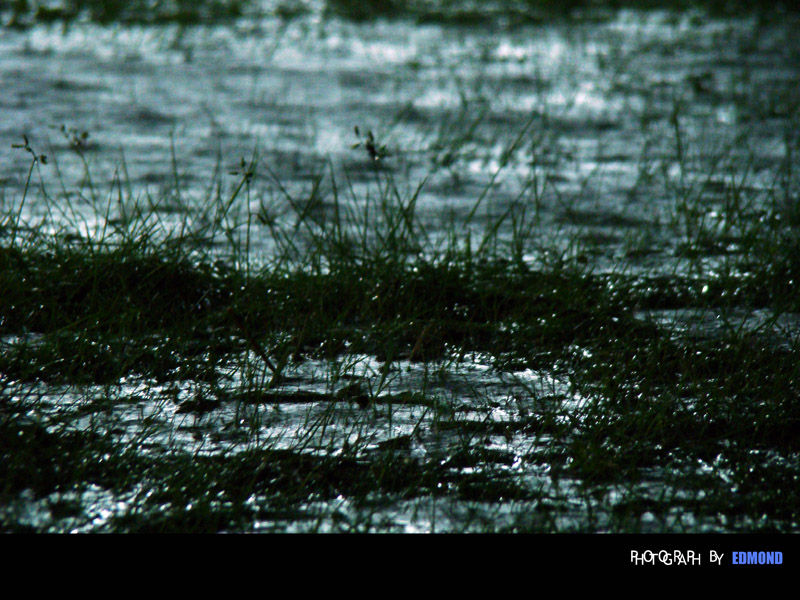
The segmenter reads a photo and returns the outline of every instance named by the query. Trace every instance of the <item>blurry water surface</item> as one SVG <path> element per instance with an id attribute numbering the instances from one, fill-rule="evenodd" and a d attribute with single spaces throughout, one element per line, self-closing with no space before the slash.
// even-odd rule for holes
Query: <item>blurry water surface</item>
<path id="1" fill-rule="evenodd" d="M 207 4 L 184 21 L 147 24 L 146 13 L 110 13 L 119 20 L 97 23 L 88 10 L 73 20 L 0 29 L 0 176 L 4 203 L 18 202 L 27 174 L 29 155 L 11 147 L 26 135 L 35 151 L 51 158 L 40 170 L 49 196 L 66 195 L 76 210 L 85 212 L 86 223 L 64 222 L 66 229 L 98 226 L 96 203 L 108 203 L 124 187 L 126 201 L 154 198 L 166 221 L 191 218 L 191 206 L 235 186 L 242 163 L 258 156 L 249 198 L 236 203 L 240 215 L 261 214 L 264 222 L 292 218 L 276 182 L 298 198 L 307 195 L 316 177 L 323 177 L 320 219 L 324 219 L 333 181 L 350 190 L 340 198 L 357 204 L 383 176 L 409 196 L 424 179 L 418 210 L 434 232 L 459 222 L 491 183 L 491 188 L 472 226 L 480 227 L 515 204 L 530 206 L 557 242 L 583 236 L 599 266 L 624 259 L 647 269 L 669 263 L 678 240 L 663 226 L 689 194 L 712 214 L 731 188 L 745 189 L 751 202 L 769 202 L 795 144 L 800 82 L 800 39 L 793 33 L 793 19 L 712 18 L 698 12 L 606 12 L 605 17 L 514 21 L 513 4 L 489 6 L 484 20 L 422 19 L 386 8 L 391 18 L 345 19 L 349 3 L 297 4 L 294 11 L 275 3 L 249 3 L 237 12 L 225 3 Z M 361 143 L 369 130 L 388 155 L 376 163 Z M 46 209 L 34 199 L 25 207 L 30 217 L 42 216 Z M 252 241 L 268 257 L 270 243 L 256 231 Z M 119 218 L 125 207 L 115 200 L 109 217 Z"/>

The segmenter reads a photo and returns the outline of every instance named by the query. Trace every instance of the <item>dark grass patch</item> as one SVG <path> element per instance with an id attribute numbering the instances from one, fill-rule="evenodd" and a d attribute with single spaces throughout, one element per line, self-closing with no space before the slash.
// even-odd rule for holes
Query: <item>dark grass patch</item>
<path id="1" fill-rule="evenodd" d="M 193 328 L 193 323 L 229 305 L 232 284 L 213 275 L 213 267 L 192 265 L 178 257 L 140 253 L 134 248 L 122 248 L 93 253 L 91 247 L 73 251 L 68 247 L 52 251 L 25 252 L 15 247 L 0 249 L 0 285 L 5 289 L 0 304 L 5 330 L 13 334 L 24 330 L 44 333 L 62 329 L 66 324 L 104 334 L 133 335 L 174 327 Z"/>
<path id="2" fill-rule="evenodd" d="M 4 419 L 0 426 L 0 450 L 2 457 L 0 464 L 0 495 L 5 503 L 24 490 L 32 490 L 35 495 L 43 496 L 53 492 L 68 490 L 77 484 L 95 483 L 99 485 L 114 485 L 125 480 L 123 463 L 116 451 L 116 445 L 108 438 L 92 432 L 68 432 L 50 431 L 38 424 Z"/>

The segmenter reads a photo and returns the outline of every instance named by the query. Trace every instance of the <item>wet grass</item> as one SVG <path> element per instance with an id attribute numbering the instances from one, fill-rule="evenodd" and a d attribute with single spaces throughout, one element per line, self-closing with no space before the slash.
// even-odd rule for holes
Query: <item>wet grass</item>
<path id="1" fill-rule="evenodd" d="M 642 152 L 639 185 L 663 204 L 659 218 L 589 207 L 579 192 L 560 193 L 565 166 L 535 161 L 544 146 L 558 144 L 536 130 L 545 120 L 533 118 L 500 153 L 499 174 L 530 141 L 530 172 L 551 169 L 512 202 L 491 206 L 496 174 L 442 230 L 421 215 L 426 182 L 403 188 L 392 162 L 403 149 L 385 152 L 378 141 L 358 135 L 363 196 L 333 168 L 323 164 L 301 192 L 289 191 L 256 155 L 226 181 L 214 180 L 208 198 L 181 198 L 179 185 L 156 198 L 134 195 L 131 184 L 115 180 L 107 197 L 89 184 L 53 196 L 37 175 L 47 160 L 25 142 L 16 146 L 32 159 L 23 190 L 2 196 L 0 226 L 0 529 L 7 531 L 557 531 L 798 531 L 800 427 L 798 174 L 797 101 L 781 109 L 786 131 L 783 159 L 737 164 L 738 156 L 695 154 L 677 103 L 656 158 Z M 477 132 L 488 113 L 468 101 L 433 135 L 430 162 L 457 183 L 465 169 L 463 149 L 485 143 Z M 622 238 L 628 252 L 600 268 L 597 257 Z M 278 199 L 255 196 L 266 169 Z M 664 263 L 651 270 L 638 267 L 637 259 L 656 256 Z M 551 222 L 541 219 L 540 205 L 550 202 L 557 217 Z M 329 2 L 331 11 L 353 10 L 357 3 Z M 99 149 L 69 144 L 80 159 Z M 575 232 L 567 238 L 550 235 L 557 226 Z M 383 17 L 400 6 L 389 1 Z"/>
<path id="2" fill-rule="evenodd" d="M 252 266 L 245 245 L 234 243 L 223 256 L 196 241 L 216 236 L 236 240 L 218 218 L 219 231 L 160 238 L 136 222 L 98 238 L 44 234 L 20 221 L 21 208 L 7 210 L 0 253 L 0 321 L 2 328 L 0 431 L 2 528 L 9 531 L 89 529 L 116 531 L 340 530 L 402 529 L 398 505 L 413 511 L 412 522 L 434 502 L 453 511 L 445 527 L 452 530 L 623 531 L 796 531 L 800 441 L 800 366 L 796 319 L 789 332 L 775 328 L 780 318 L 800 313 L 796 291 L 798 256 L 793 221 L 782 201 L 750 221 L 739 215 L 739 240 L 748 246 L 711 274 L 656 276 L 594 271 L 581 252 L 536 264 L 513 252 L 531 240 L 487 238 L 479 246 L 454 234 L 433 246 L 413 212 L 416 195 L 407 201 L 394 191 L 391 173 L 375 166 L 385 194 L 370 207 L 375 218 L 313 222 L 301 200 L 289 198 L 298 215 L 286 227 L 307 229 L 304 251 L 291 235 L 272 234 L 284 243 L 265 267 Z M 198 441 L 232 428 L 228 450 L 205 451 L 179 440 L 159 441 L 142 409 L 138 433 L 114 416 L 121 406 L 153 405 L 156 396 Z M 472 391 L 448 393 L 433 383 L 478 363 L 516 382 L 513 393 L 480 389 L 480 375 L 465 378 Z M 658 311 L 712 311 L 718 328 L 703 328 L 677 318 L 658 321 Z M 512 507 L 501 519 L 457 520 L 462 507 Z M 519 376 L 527 372 L 556 374 L 567 384 L 549 394 Z M 393 376 L 416 365 L 426 374 L 404 390 L 388 390 Z M 307 411 L 286 421 L 282 435 L 264 434 L 264 427 L 294 405 Z M 98 494 L 114 499 L 101 524 L 90 526 Z M 330 365 L 322 383 L 300 374 L 306 362 Z M 369 374 L 355 374 L 362 357 L 372 357 L 380 367 Z M 410 426 L 393 429 L 392 418 L 411 409 Z M 234 408 L 234 420 L 213 425 L 213 416 Z M 231 198 L 208 200 L 230 206 L 244 186 L 237 186 Z M 334 214 L 349 214 L 335 197 Z M 164 218 L 141 210 L 138 219 Z M 741 315 L 763 316 L 751 325 Z"/>

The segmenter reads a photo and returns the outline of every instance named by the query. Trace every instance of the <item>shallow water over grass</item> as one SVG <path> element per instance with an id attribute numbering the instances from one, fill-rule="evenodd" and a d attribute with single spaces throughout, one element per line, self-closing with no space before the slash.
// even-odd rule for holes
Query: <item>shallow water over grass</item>
<path id="1" fill-rule="evenodd" d="M 111 436 L 121 444 L 134 446 L 138 455 L 156 461 L 170 453 L 223 458 L 234 461 L 258 448 L 287 451 L 286 458 L 317 457 L 320 461 L 347 460 L 356 465 L 387 459 L 418 463 L 437 474 L 432 498 L 411 502 L 422 515 L 411 518 L 405 493 L 377 497 L 346 501 L 343 495 L 287 510 L 286 516 L 268 523 L 259 516 L 259 504 L 269 513 L 270 495 L 254 493 L 246 502 L 252 521 L 246 528 L 286 530 L 304 529 L 369 529 L 372 521 L 390 530 L 436 529 L 427 512 L 440 494 L 439 510 L 471 511 L 474 519 L 490 522 L 498 508 L 491 502 L 483 506 L 476 501 L 482 496 L 492 497 L 498 490 L 522 499 L 543 496 L 562 502 L 568 495 L 563 481 L 555 485 L 549 474 L 551 466 L 536 458 L 551 437 L 540 432 L 519 398 L 536 388 L 554 411 L 579 402 L 568 398 L 565 384 L 529 373 L 507 376 L 488 373 L 487 367 L 472 363 L 444 369 L 435 377 L 423 372 L 438 365 L 400 364 L 379 395 L 366 392 L 374 379 L 374 360 L 369 357 L 347 357 L 369 400 L 361 402 L 347 392 L 354 384 L 330 392 L 330 363 L 304 364 L 286 374 L 290 382 L 267 393 L 247 390 L 249 384 L 234 377 L 223 386 L 204 386 L 186 381 L 164 386 L 144 380 L 112 388 L 54 389 L 27 405 L 36 407 L 21 418 L 54 423 L 51 429 L 62 435 L 71 430 Z M 47 517 L 50 505 L 76 493 L 54 494 L 46 500 L 32 501 L 26 488 L 8 511 L 25 511 L 18 524 L 60 530 L 71 525 Z M 92 508 L 84 506 L 86 518 L 94 518 L 92 524 L 80 523 L 78 530 L 107 530 L 114 525 L 93 516 L 100 509 L 112 514 L 130 495 L 129 489 L 117 494 L 98 488 L 106 503 L 91 493 Z M 9 390 L 13 397 L 29 399 L 42 391 L 40 386 Z M 469 520 L 439 525 L 440 529 L 468 530 L 476 525 Z M 325 491 L 305 490 L 311 499 Z M 447 494 L 464 496 L 462 501 L 446 499 Z"/>
<path id="2" fill-rule="evenodd" d="M 797 18 L 710 17 L 701 12 L 620 12 L 543 19 L 487 9 L 486 23 L 419 8 L 356 16 L 348 2 L 328 2 L 289 13 L 270 4 L 211 23 L 200 14 L 149 19 L 52 16 L 0 31 L 0 178 L 2 185 L 0 241 L 0 529 L 25 531 L 798 531 L 800 432 L 798 144 L 800 45 L 791 32 Z"/>
<path id="3" fill-rule="evenodd" d="M 800 50 L 790 17 L 775 23 L 751 17 L 716 19 L 697 13 L 619 12 L 600 21 L 575 19 L 507 27 L 498 22 L 486 28 L 400 19 L 353 22 L 312 10 L 290 19 L 262 14 L 214 25 L 103 25 L 77 21 L 3 31 L 0 70 L 5 86 L 0 115 L 0 173 L 7 195 L 23 188 L 28 156 L 10 147 L 26 133 L 35 151 L 49 155 L 52 163 L 41 170 L 51 194 L 82 195 L 109 206 L 111 220 L 125 220 L 135 208 L 117 203 L 117 188 L 124 186 L 133 200 L 150 195 L 160 218 L 167 223 L 198 223 L 198 202 L 238 184 L 235 174 L 258 152 L 248 196 L 231 208 L 241 224 L 251 215 L 253 253 L 275 252 L 268 225 L 296 218 L 279 187 L 308 202 L 308 215 L 319 224 L 330 220 L 334 195 L 356 208 L 375 190 L 376 168 L 392 175 L 405 195 L 424 182 L 416 208 L 431 236 L 442 235 L 468 215 L 476 234 L 516 205 L 526 205 L 560 249 L 578 241 L 594 261 L 607 266 L 625 260 L 634 268 L 674 268 L 676 253 L 683 264 L 742 252 L 748 223 L 730 223 L 730 211 L 754 222 L 772 198 L 775 182 L 796 150 Z M 59 220 L 71 229 L 98 226 L 95 207 L 77 201 Z M 365 149 L 368 130 L 387 155 L 377 166 Z M 45 207 L 30 201 L 25 211 L 41 217 Z M 512 236 L 509 220 L 501 224 L 501 236 Z M 315 178 L 324 178 L 313 194 Z"/>
<path id="4" fill-rule="evenodd" d="M 663 317 L 677 279 L 654 295 L 654 281 L 640 289 L 585 272 L 516 271 L 506 265 L 470 265 L 464 258 L 443 268 L 412 261 L 410 273 L 389 269 L 371 278 L 356 273 L 253 274 L 247 285 L 174 265 L 131 268 L 140 258 L 125 254 L 110 273 L 131 272 L 129 283 L 86 290 L 98 259 L 66 245 L 38 266 L 34 247 L 4 266 L 5 285 L 28 278 L 0 303 L 7 328 L 22 332 L 2 339 L 3 527 L 10 530 L 151 531 L 324 531 L 425 530 L 484 531 L 783 531 L 796 529 L 797 427 L 797 319 L 784 312 L 776 319 L 763 309 L 737 321 L 742 309 L 717 309 L 726 326 L 706 327 L 711 307 L 731 291 L 682 292 L 680 316 Z M 134 303 L 123 316 L 91 305 L 119 296 L 147 304 L 138 319 Z M 171 309 L 196 296 L 192 281 L 209 301 L 182 323 Z M 396 281 L 379 303 L 358 287 Z M 49 283 L 65 297 L 88 293 L 84 302 L 70 305 L 37 285 Z M 159 299 L 135 291 L 160 284 L 172 291 Z M 295 298 L 260 292 L 281 283 Z M 42 267 L 63 275 L 38 280 Z M 737 306 L 754 306 L 755 296 L 741 299 Z M 328 291 L 340 285 L 337 299 Z"/>

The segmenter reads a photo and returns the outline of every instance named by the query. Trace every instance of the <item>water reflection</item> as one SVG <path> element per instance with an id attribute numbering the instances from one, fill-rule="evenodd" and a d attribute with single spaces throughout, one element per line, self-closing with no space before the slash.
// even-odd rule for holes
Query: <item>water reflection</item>
<path id="1" fill-rule="evenodd" d="M 796 45 L 777 24 L 765 31 L 752 19 L 673 18 L 667 13 L 620 13 L 608 22 L 556 22 L 495 31 L 440 24 L 420 25 L 405 20 L 353 23 L 310 13 L 288 21 L 269 16 L 218 26 L 102 26 L 81 22 L 4 31 L 0 41 L 0 71 L 5 89 L 0 108 L 0 136 L 12 143 L 26 133 L 38 151 L 50 153 L 58 162 L 41 174 L 50 193 L 78 188 L 100 197 L 120 178 L 135 197 L 180 195 L 188 204 L 205 200 L 217 185 L 236 185 L 223 175 L 255 150 L 290 193 L 303 195 L 311 175 L 328 170 L 328 160 L 343 181 L 351 182 L 353 199 L 367 195 L 376 170 L 354 146 L 353 126 L 374 131 L 391 155 L 380 167 L 413 186 L 426 180 L 419 208 L 428 213 L 431 225 L 467 214 L 476 195 L 491 184 L 491 206 L 501 213 L 510 202 L 535 202 L 541 219 L 567 240 L 578 230 L 595 228 L 593 221 L 554 227 L 565 203 L 573 210 L 612 211 L 653 224 L 675 201 L 664 186 L 701 184 L 711 170 L 722 179 L 748 165 L 782 161 L 783 134 L 774 118 L 753 119 L 754 110 L 789 116 L 797 78 Z M 26 158 L 7 144 L 0 148 L 0 177 L 8 193 L 23 188 Z M 270 177 L 256 177 L 250 197 L 268 202 L 278 194 Z M 756 170 L 747 183 L 760 194 L 774 184 L 769 170 Z M 624 259 L 626 232 L 602 249 L 606 255 Z M 90 144 L 78 149 L 61 127 L 88 133 Z M 44 210 L 32 201 L 27 208 L 33 216 Z M 683 155 L 677 155 L 676 130 L 682 138 Z M 256 227 L 255 244 L 269 244 Z M 673 231 L 654 231 L 668 241 Z M 534 200 L 530 188 L 540 185 Z"/>

